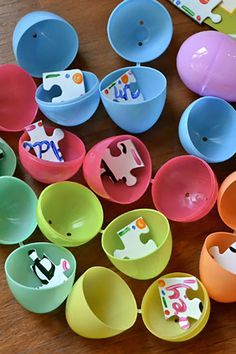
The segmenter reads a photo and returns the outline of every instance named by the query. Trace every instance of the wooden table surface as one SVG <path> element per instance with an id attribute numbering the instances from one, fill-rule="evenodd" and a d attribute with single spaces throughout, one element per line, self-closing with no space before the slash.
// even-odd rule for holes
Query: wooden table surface
<path id="1" fill-rule="evenodd" d="M 0 353 L 82 353 L 110 354 L 147 353 L 232 353 L 236 353 L 236 323 L 235 316 L 236 304 L 220 304 L 213 301 L 209 322 L 201 334 L 194 339 L 180 344 L 165 342 L 153 336 L 145 327 L 140 315 L 132 328 L 121 335 L 105 340 L 91 340 L 80 337 L 71 331 L 65 319 L 65 304 L 52 313 L 41 315 L 34 314 L 26 311 L 15 301 L 7 285 L 4 272 L 4 264 L 6 257 L 18 246 L 0 246 L 1 288 L 0 311 Z M 107 39 L 106 26 L 109 15 L 119 1 L 115 0 L 65 0 L 12 0 L 6 1 L 0 0 L 0 64 L 15 62 L 12 50 L 12 32 L 17 21 L 28 12 L 34 10 L 47 10 L 57 13 L 69 21 L 78 32 L 80 41 L 79 53 L 71 67 L 76 67 L 93 72 L 101 79 L 108 73 L 129 64 L 113 51 Z M 178 10 L 166 0 L 159 0 L 170 12 L 174 25 L 174 35 L 168 50 L 159 58 L 147 64 L 163 72 L 168 81 L 168 93 L 166 105 L 160 119 L 152 129 L 139 136 L 149 149 L 153 162 L 153 175 L 162 164 L 172 157 L 185 153 L 180 144 L 177 134 L 178 123 L 182 112 L 197 96 L 189 91 L 179 79 L 175 64 L 177 51 L 183 41 L 192 34 L 202 30 L 208 30 L 207 25 L 199 26 Z M 197 277 L 200 252 L 205 238 L 210 232 L 228 230 L 220 219 L 215 206 L 208 216 L 198 222 L 186 224 L 170 222 L 173 235 L 173 251 L 171 259 L 164 273 L 176 271 L 189 272 Z M 145 281 L 134 280 L 118 272 L 112 265 L 102 250 L 99 235 L 87 244 L 72 250 L 77 260 L 77 278 L 88 268 L 95 265 L 105 266 L 114 270 L 122 276 L 133 291 L 139 308 L 148 286 L 155 280 Z M 124 133 L 108 117 L 101 103 L 99 108 L 93 117 L 83 125 L 69 129 L 83 139 L 88 149 L 101 139 Z M 117 205 L 101 200 L 104 209 L 106 225 L 114 218 L 126 211 L 141 207 L 154 208 L 149 189 L 137 203 L 126 206 Z M 236 159 L 232 157 L 230 161 L 212 166 L 218 178 L 219 184 L 230 173 L 234 171 Z M 15 175 L 28 183 L 38 195 L 44 186 L 31 179 L 19 162 Z M 11 145 L 17 154 L 17 145 L 20 134 L 8 133 L 0 133 L 1 137 Z M 45 240 L 38 228 L 26 243 Z M 84 183 L 80 172 L 72 180 Z M 37 118 L 43 117 L 39 111 Z"/>

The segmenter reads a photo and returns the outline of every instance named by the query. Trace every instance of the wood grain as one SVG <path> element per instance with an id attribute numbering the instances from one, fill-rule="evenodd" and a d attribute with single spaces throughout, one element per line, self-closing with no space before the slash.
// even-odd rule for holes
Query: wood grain
<path id="1" fill-rule="evenodd" d="M 4 268 L 5 259 L 17 246 L 0 246 L 0 279 L 1 283 L 0 316 L 0 353 L 38 354 L 43 353 L 117 354 L 144 353 L 186 353 L 190 354 L 221 353 L 236 353 L 235 316 L 236 304 L 219 304 L 212 301 L 212 308 L 209 322 L 203 332 L 196 338 L 188 342 L 178 344 L 165 342 L 155 337 L 147 331 L 140 316 L 133 328 L 118 336 L 105 340 L 90 340 L 79 337 L 70 330 L 65 319 L 64 304 L 57 310 L 50 314 L 38 315 L 27 312 L 16 302 L 10 292 L 5 279 Z M 0 0 L 0 64 L 15 62 L 11 47 L 12 33 L 16 22 L 30 10 L 45 10 L 55 12 L 68 20 L 79 33 L 80 47 L 77 57 L 71 67 L 76 67 L 96 73 L 100 79 L 113 70 L 129 65 L 110 48 L 106 33 L 106 26 L 109 15 L 119 1 L 115 0 L 65 0 L 7 0 Z M 151 154 L 154 174 L 162 164 L 170 158 L 184 153 L 177 136 L 177 129 L 180 116 L 187 105 L 197 97 L 184 86 L 177 74 L 175 62 L 178 49 L 183 41 L 193 33 L 209 28 L 205 25 L 201 27 L 182 14 L 166 0 L 160 0 L 168 9 L 172 17 L 174 25 L 174 36 L 170 46 L 164 55 L 148 64 L 164 73 L 168 81 L 168 96 L 164 111 L 158 123 L 148 132 L 139 136 L 147 146 Z M 218 216 L 216 207 L 208 216 L 197 222 L 188 224 L 178 223 L 171 223 L 173 235 L 173 252 L 169 265 L 164 272 L 183 271 L 198 276 L 198 266 L 200 251 L 205 238 L 210 232 L 228 230 Z M 70 129 L 83 139 L 88 149 L 101 139 L 123 133 L 109 118 L 101 104 L 93 118 L 81 126 Z M 103 252 L 100 243 L 100 236 L 97 236 L 89 243 L 73 250 L 78 263 L 77 277 L 90 267 L 96 265 L 104 266 L 115 270 Z M 126 211 L 141 207 L 153 207 L 150 188 L 140 201 L 128 206 L 120 206 L 101 200 L 105 215 L 105 226 L 115 217 Z M 139 307 L 146 290 L 153 281 L 139 281 L 131 279 L 121 274 L 133 291 Z M 212 166 L 220 182 L 235 169 L 236 158 L 234 156 L 230 161 Z M 44 186 L 30 178 L 19 163 L 15 175 L 29 183 L 38 195 Z M 17 145 L 20 134 L 5 134 L 1 133 L 1 137 L 7 141 L 17 153 Z M 37 229 L 28 242 L 46 240 Z M 83 181 L 80 172 L 72 180 Z M 43 117 L 39 112 L 38 117 Z"/>

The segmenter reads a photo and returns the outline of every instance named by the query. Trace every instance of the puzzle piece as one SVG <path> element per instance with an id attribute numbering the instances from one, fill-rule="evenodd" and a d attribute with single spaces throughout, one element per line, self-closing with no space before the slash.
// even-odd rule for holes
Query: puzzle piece
<path id="1" fill-rule="evenodd" d="M 52 102 L 55 103 L 65 102 L 83 96 L 85 93 L 85 88 L 83 74 L 81 70 L 77 69 L 68 70 L 55 72 L 45 73 L 43 75 L 43 86 L 44 90 L 50 90 L 55 84 L 61 88 L 62 92 L 60 96 L 54 97 L 52 98 Z"/>
<path id="2" fill-rule="evenodd" d="M 131 140 L 127 139 L 128 140 L 121 141 L 117 143 L 117 147 L 118 147 L 121 153 L 119 156 L 113 156 L 109 148 L 106 149 L 103 156 L 102 161 L 104 168 L 101 168 L 101 175 L 108 174 L 113 181 L 114 182 L 124 179 L 127 186 L 134 186 L 137 182 L 137 178 L 131 174 L 131 171 L 136 168 L 144 167 L 144 164 L 136 148 Z"/>
<path id="3" fill-rule="evenodd" d="M 32 124 L 24 128 L 32 140 L 23 142 L 23 147 L 29 151 L 32 147 L 33 148 L 37 157 L 44 160 L 55 162 L 64 162 L 63 158 L 58 145 L 58 142 L 64 138 L 64 133 L 61 129 L 57 128 L 53 131 L 53 136 L 48 136 L 44 128 L 42 121 L 37 122 Z"/>
<path id="4" fill-rule="evenodd" d="M 132 71 L 130 70 L 129 70 L 125 73 L 101 92 L 109 99 L 115 102 L 126 103 L 136 103 L 143 102 L 144 98 L 142 94 L 140 89 L 138 87 L 136 79 Z"/>
<path id="5" fill-rule="evenodd" d="M 63 283 L 68 279 L 65 275 L 64 273 L 70 269 L 70 265 L 68 261 L 64 259 L 61 259 L 60 264 L 56 265 L 44 254 L 42 258 L 41 259 L 39 258 L 35 249 L 31 249 L 33 250 L 29 250 L 28 254 L 34 263 L 31 265 L 31 269 L 40 281 L 41 281 L 42 285 L 40 288 L 49 288 L 57 286 Z"/>
<path id="6" fill-rule="evenodd" d="M 169 0 L 182 11 L 184 12 L 191 17 L 200 24 L 206 19 L 209 17 L 211 19 L 213 23 L 219 23 L 222 19 L 220 15 L 212 13 L 212 10 L 219 5 L 222 1 L 223 0 Z"/>
<path id="7" fill-rule="evenodd" d="M 218 246 L 214 246 L 209 249 L 209 252 L 211 255 L 216 261 L 221 266 L 228 271 L 229 271 L 234 274 L 236 274 L 236 242 L 234 242 L 224 253 L 220 253 L 219 248 Z"/>
<path id="8" fill-rule="evenodd" d="M 220 4 L 220 8 L 221 7 L 226 11 L 232 14 L 236 9 L 236 0 L 222 0 L 224 1 Z"/>
<path id="9" fill-rule="evenodd" d="M 149 228 L 142 217 L 140 217 L 129 224 L 119 231 L 117 233 L 121 240 L 125 248 L 121 250 L 120 249 L 114 250 L 114 257 L 121 258 L 121 259 L 126 258 L 133 259 L 143 257 L 151 253 L 158 248 L 154 241 L 150 239 L 145 245 L 140 239 L 141 234 L 146 234 L 150 232 Z"/>
<path id="10" fill-rule="evenodd" d="M 191 300 L 187 297 L 186 293 L 187 289 L 198 290 L 198 285 L 196 277 L 183 277 L 181 278 L 164 278 L 158 280 L 158 286 L 162 304 L 164 315 L 166 320 L 173 316 L 179 317 L 179 325 L 181 329 L 186 330 L 190 328 L 190 324 L 188 318 L 189 317 L 197 320 L 201 317 L 203 306 L 202 302 L 199 298 L 195 298 Z"/>

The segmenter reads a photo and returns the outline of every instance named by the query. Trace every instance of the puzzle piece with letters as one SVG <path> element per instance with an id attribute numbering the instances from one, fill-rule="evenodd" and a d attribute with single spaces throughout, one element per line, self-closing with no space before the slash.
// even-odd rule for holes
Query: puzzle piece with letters
<path id="1" fill-rule="evenodd" d="M 156 244 L 151 238 L 145 243 L 142 242 L 140 238 L 141 234 L 146 234 L 150 232 L 148 225 L 146 223 L 142 217 L 139 217 L 128 225 L 123 228 L 119 231 L 117 233 L 124 246 L 124 249 L 115 249 L 113 256 L 122 259 L 126 258 L 133 259 L 143 257 L 151 253 L 158 248 Z"/>
<path id="2" fill-rule="evenodd" d="M 214 246 L 209 249 L 209 252 L 211 255 L 219 265 L 220 265 L 225 269 L 230 272 L 234 274 L 236 274 L 236 242 L 234 242 L 234 243 L 230 245 L 231 246 L 227 248 L 225 252 L 222 253 L 221 254 L 218 246 Z"/>
<path id="3" fill-rule="evenodd" d="M 121 141 L 117 143 L 117 146 L 120 151 L 121 152 L 119 156 L 113 156 L 109 148 L 106 149 L 102 159 L 101 175 L 107 174 L 112 180 L 114 182 L 125 179 L 126 186 L 134 186 L 137 182 L 137 178 L 130 173 L 134 169 L 144 167 L 144 164 L 135 146 L 131 140 L 127 139 L 128 140 Z"/>
<path id="4" fill-rule="evenodd" d="M 42 284 L 43 285 L 39 287 L 41 288 L 49 288 L 57 286 L 65 282 L 68 278 L 64 273 L 70 269 L 70 265 L 68 261 L 64 259 L 61 259 L 60 264 L 56 265 L 50 260 L 48 256 L 44 254 L 42 258 L 40 259 L 35 249 L 33 249 L 28 251 L 28 255 L 34 263 L 31 265 L 31 269 Z"/>
<path id="5" fill-rule="evenodd" d="M 186 294 L 187 289 L 191 289 L 195 291 L 198 290 L 198 285 L 196 277 L 183 277 L 181 278 L 163 278 L 158 280 L 158 287 L 163 309 L 164 315 L 166 320 L 176 315 L 179 319 L 179 325 L 181 329 L 186 330 L 190 328 L 190 324 L 188 318 L 189 317 L 197 320 L 201 317 L 203 306 L 202 302 L 199 298 L 189 299 Z"/>
<path id="6" fill-rule="evenodd" d="M 115 102 L 124 103 L 136 103 L 143 102 L 144 98 L 140 89 L 138 86 L 137 81 L 132 71 L 130 70 L 129 70 L 125 73 L 101 92 L 109 99 Z"/>
<path id="7" fill-rule="evenodd" d="M 81 70 L 77 69 L 68 70 L 55 72 L 45 73 L 43 75 L 43 88 L 48 91 L 55 85 L 59 86 L 62 92 L 60 96 L 54 97 L 52 99 L 52 103 L 56 103 L 65 102 L 83 96 L 85 93 L 85 88 L 83 74 Z"/>
<path id="8" fill-rule="evenodd" d="M 44 160 L 55 162 L 64 162 L 60 149 L 57 143 L 64 138 L 64 133 L 60 128 L 56 128 L 51 136 L 47 135 L 43 125 L 42 120 L 32 124 L 26 127 L 25 129 L 29 136 L 31 140 L 23 142 L 23 147 L 29 151 L 32 147 L 33 148 L 37 157 Z"/>

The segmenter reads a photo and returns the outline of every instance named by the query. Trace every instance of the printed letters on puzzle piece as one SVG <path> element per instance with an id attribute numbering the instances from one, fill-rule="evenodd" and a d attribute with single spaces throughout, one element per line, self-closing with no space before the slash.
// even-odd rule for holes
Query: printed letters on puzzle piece
<path id="1" fill-rule="evenodd" d="M 64 133 L 61 129 L 57 128 L 54 130 L 52 136 L 47 135 L 43 125 L 42 120 L 37 122 L 32 124 L 26 127 L 25 129 L 31 139 L 28 141 L 23 142 L 23 146 L 29 151 L 32 147 L 33 148 L 37 157 L 44 160 L 55 162 L 64 162 L 61 152 L 57 143 L 64 138 Z"/>
<path id="2" fill-rule="evenodd" d="M 136 103 L 143 102 L 144 98 L 140 89 L 137 84 L 137 81 L 132 71 L 130 70 L 129 70 L 125 73 L 101 92 L 109 99 L 115 102 L 126 103 Z"/>
<path id="3" fill-rule="evenodd" d="M 179 319 L 179 326 L 184 330 L 190 329 L 190 324 L 188 318 L 189 317 L 197 320 L 201 317 L 203 306 L 202 302 L 199 298 L 195 298 L 191 300 L 187 297 L 186 290 L 191 289 L 195 291 L 198 290 L 198 285 L 196 277 L 184 277 L 180 278 L 164 278 L 158 280 L 158 286 L 163 309 L 164 315 L 167 321 L 170 317 L 177 316 Z"/>

